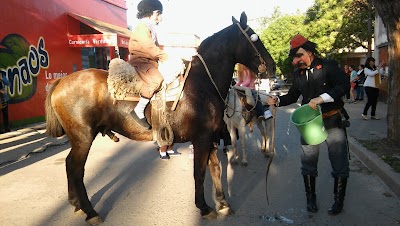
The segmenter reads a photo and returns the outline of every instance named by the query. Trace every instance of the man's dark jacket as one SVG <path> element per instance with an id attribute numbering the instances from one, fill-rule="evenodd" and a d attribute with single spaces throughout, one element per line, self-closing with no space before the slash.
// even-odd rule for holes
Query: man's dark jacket
<path id="1" fill-rule="evenodd" d="M 279 106 L 285 106 L 297 102 L 298 98 L 302 95 L 302 104 L 308 104 L 311 99 L 315 98 L 324 93 L 326 93 L 334 99 L 334 102 L 325 103 L 321 104 L 321 109 L 322 113 L 337 109 L 341 109 L 344 105 L 344 101 L 340 98 L 350 91 L 350 82 L 344 71 L 340 69 L 336 61 L 318 58 L 314 58 L 309 69 L 297 69 L 293 74 L 293 80 L 292 85 L 287 94 L 279 97 L 280 101 Z M 306 70 L 309 70 L 308 77 L 309 77 L 307 82 Z"/>

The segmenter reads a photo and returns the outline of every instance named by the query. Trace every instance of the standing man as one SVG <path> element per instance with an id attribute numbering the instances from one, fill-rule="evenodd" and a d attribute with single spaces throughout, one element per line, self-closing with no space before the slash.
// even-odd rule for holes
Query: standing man
<path id="1" fill-rule="evenodd" d="M 139 21 L 138 25 L 133 29 L 133 33 L 130 39 L 128 49 L 129 47 L 130 58 L 129 63 L 134 66 L 143 82 L 143 85 L 140 93 L 141 97 L 138 103 L 131 114 L 136 121 L 144 128 L 149 129 L 150 127 L 145 117 L 144 110 L 155 92 L 158 91 L 164 79 L 158 68 L 160 62 L 165 62 L 169 56 L 158 46 L 156 27 L 162 20 L 161 15 L 163 11 L 163 6 L 159 0 L 141 0 L 137 7 L 138 12 L 137 17 Z"/>
<path id="2" fill-rule="evenodd" d="M 347 76 L 349 80 L 350 83 L 350 76 L 351 72 L 350 71 L 349 66 L 350 65 L 346 64 L 344 66 L 344 71 Z M 346 102 L 351 102 L 351 98 L 350 93 L 351 92 L 346 93 Z"/>
<path id="3" fill-rule="evenodd" d="M 334 202 L 327 212 L 331 215 L 337 215 L 342 211 L 347 182 L 349 175 L 348 147 L 346 131 L 342 123 L 342 111 L 344 113 L 342 97 L 351 90 L 349 80 L 345 73 L 339 68 L 336 62 L 319 58 L 318 53 L 316 49 L 317 45 L 299 34 L 290 41 L 290 51 L 289 56 L 293 57 L 292 64 L 297 68 L 293 75 L 293 83 L 287 94 L 279 97 L 270 97 L 267 103 L 279 106 L 285 106 L 297 102 L 298 98 L 302 95 L 302 105 L 307 104 L 313 109 L 317 109 L 317 105 L 321 106 L 322 115 L 325 128 L 328 134 L 326 141 L 328 147 L 329 157 L 332 166 L 332 170 L 331 174 L 334 179 Z M 302 150 L 301 157 L 301 172 L 303 176 L 307 201 L 307 210 L 311 212 L 317 212 L 318 210 L 316 203 L 315 185 L 318 174 L 317 168 L 320 145 L 309 145 L 301 138 L 301 146 Z"/>

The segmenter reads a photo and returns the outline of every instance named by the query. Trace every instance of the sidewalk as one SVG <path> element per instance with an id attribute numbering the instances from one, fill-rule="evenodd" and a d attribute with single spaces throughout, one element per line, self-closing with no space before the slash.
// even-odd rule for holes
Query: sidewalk
<path id="1" fill-rule="evenodd" d="M 361 140 L 371 140 L 387 137 L 387 104 L 382 102 L 378 102 L 376 115 L 382 120 L 362 120 L 361 115 L 366 101 L 360 101 L 355 104 L 346 102 L 345 107 L 350 117 L 350 121 L 351 125 L 348 129 L 350 151 L 355 155 L 371 170 L 400 198 L 400 174 L 395 172 L 382 160 L 374 153 L 363 147 L 356 139 Z M 26 158 L 31 153 L 43 152 L 50 146 L 62 145 L 68 142 L 67 137 L 55 138 L 48 137 L 45 133 L 45 123 L 38 123 L 0 135 L 0 167 L 8 163 L 20 160 Z M 29 149 L 25 147 L 29 143 Z"/>
<path id="2" fill-rule="evenodd" d="M 376 111 L 376 116 L 380 117 L 380 120 L 364 120 L 360 117 L 366 104 L 366 100 L 363 101 L 357 101 L 357 103 L 345 103 L 345 107 L 350 117 L 351 126 L 347 129 L 349 137 L 349 141 L 350 151 L 355 155 L 371 170 L 393 191 L 395 195 L 400 198 L 400 173 L 393 171 L 391 167 L 382 160 L 374 153 L 368 150 L 360 144 L 357 140 L 373 140 L 387 137 L 387 104 L 379 100 Z M 369 115 L 371 110 L 369 109 Z"/>
<path id="3" fill-rule="evenodd" d="M 10 132 L 2 134 L 0 134 L 0 168 L 4 165 L 17 161 L 21 160 L 27 157 L 32 153 L 37 153 L 45 151 L 48 147 L 53 146 L 62 145 L 68 142 L 68 138 L 65 136 L 57 138 L 48 137 L 45 132 L 46 130 L 46 123 L 42 123 L 32 124 L 27 126 L 24 128 L 14 129 Z"/>

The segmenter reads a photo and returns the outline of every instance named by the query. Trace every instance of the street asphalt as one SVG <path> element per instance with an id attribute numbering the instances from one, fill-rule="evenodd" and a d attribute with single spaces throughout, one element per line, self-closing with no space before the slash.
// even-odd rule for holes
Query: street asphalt
<path id="1" fill-rule="evenodd" d="M 380 117 L 380 120 L 363 120 L 361 116 L 366 100 L 355 103 L 346 103 L 345 107 L 350 117 L 350 121 L 351 125 L 348 129 L 350 151 L 383 181 L 393 192 L 396 196 L 400 198 L 400 174 L 393 171 L 391 167 L 382 160 L 374 153 L 368 150 L 360 144 L 357 140 L 371 140 L 387 137 L 387 104 L 382 102 L 378 102 L 377 111 L 376 115 Z M 68 141 L 68 137 L 54 138 L 48 137 L 45 132 L 46 122 L 34 124 L 22 128 L 16 129 L 8 133 L 0 134 L 0 168 L 5 167 L 9 164 L 29 157 L 30 153 L 36 153 L 45 151 L 48 147 L 66 144 Z"/>

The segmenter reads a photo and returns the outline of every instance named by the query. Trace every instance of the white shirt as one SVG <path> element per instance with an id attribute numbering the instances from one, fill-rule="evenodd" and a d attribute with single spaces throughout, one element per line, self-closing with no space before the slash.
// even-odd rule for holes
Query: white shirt
<path id="1" fill-rule="evenodd" d="M 383 68 L 381 68 L 378 70 L 372 70 L 368 68 L 364 68 L 364 73 L 366 77 L 366 79 L 364 83 L 364 87 L 371 87 L 378 88 L 375 83 L 374 75 L 375 76 L 377 74 L 383 74 L 384 72 Z"/>

